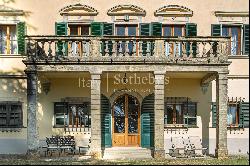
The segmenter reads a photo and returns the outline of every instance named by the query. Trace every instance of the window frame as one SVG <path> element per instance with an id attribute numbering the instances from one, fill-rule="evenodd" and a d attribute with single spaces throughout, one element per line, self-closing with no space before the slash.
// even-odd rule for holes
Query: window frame
<path id="1" fill-rule="evenodd" d="M 87 129 L 89 131 L 91 127 L 91 117 L 90 102 L 83 102 L 79 103 L 73 102 L 54 102 L 54 114 L 53 112 L 54 120 L 54 128 L 75 128 L 84 129 L 84 132 Z M 71 118 L 72 120 L 72 112 L 71 114 L 69 113 L 70 105 L 87 105 L 88 111 L 88 115 L 87 113 L 88 119 L 88 125 L 82 125 L 81 124 L 79 128 L 78 126 L 80 125 L 76 125 L 75 122 L 73 126 L 72 123 Z M 58 116 L 56 116 L 57 114 L 62 114 L 64 115 L 63 120 L 64 118 L 64 125 L 57 124 L 56 121 Z M 56 104 L 60 104 L 64 105 L 63 112 L 56 112 Z M 74 118 L 76 119 L 79 118 L 78 115 Z M 59 115 L 61 116 L 63 115 Z M 70 123 L 71 122 L 71 125 Z"/>
<path id="2" fill-rule="evenodd" d="M 177 102 L 173 103 L 169 102 L 170 103 L 166 102 L 165 101 L 164 117 L 164 128 L 175 127 L 193 127 L 191 128 L 197 127 L 197 107 L 197 102 L 187 101 L 189 102 Z M 165 123 L 165 121 L 168 121 L 167 116 L 168 118 L 167 106 L 168 106 L 171 105 L 173 106 L 173 123 L 171 124 Z M 176 105 L 180 105 L 182 110 L 181 109 L 182 119 L 182 124 L 178 124 L 176 123 L 177 119 L 176 114 Z M 195 108 L 195 116 L 189 116 L 188 113 L 189 105 L 192 105 L 190 104 L 194 104 Z M 186 119 L 190 119 L 188 118 L 195 118 L 195 122 L 196 121 L 194 125 L 189 125 L 187 122 L 186 124 Z M 186 110 L 186 115 L 185 113 Z M 175 114 L 175 117 L 174 116 Z M 174 120 L 175 119 L 175 122 Z"/>
<path id="3" fill-rule="evenodd" d="M 6 109 L 6 125 L 0 125 L 0 128 L 8 128 L 12 129 L 19 128 L 23 128 L 23 103 L 18 101 L 14 102 L 16 101 L 2 101 L 4 102 L 0 102 L 0 105 L 5 105 Z M 11 119 L 12 114 L 11 116 L 12 113 L 13 115 L 13 111 L 11 107 L 14 106 L 14 105 L 19 107 L 20 108 L 19 112 L 14 112 L 14 123 L 16 119 L 16 114 L 20 114 L 20 115 L 17 119 L 18 124 L 10 125 Z"/>
<path id="4" fill-rule="evenodd" d="M 244 39 L 243 24 L 221 24 L 221 36 L 223 36 L 223 28 L 225 27 L 229 28 L 229 33 L 228 37 L 231 37 L 230 48 L 230 55 L 233 56 L 239 56 L 243 55 L 244 45 Z M 238 40 L 240 42 L 240 47 L 239 45 L 237 49 L 239 49 L 237 53 L 235 54 L 236 55 L 232 54 L 231 50 L 232 38 L 232 28 L 234 27 L 238 27 L 240 30 L 240 35 L 238 35 L 238 39 L 239 39 L 240 36 L 240 40 Z"/>
<path id="5" fill-rule="evenodd" d="M 1 54 L 2 49 L 1 51 L 0 49 L 0 55 L 18 55 L 18 43 L 17 28 L 17 24 L 15 23 L 0 23 L 0 27 L 5 27 L 6 29 L 6 49 L 4 51 L 6 52 L 2 53 Z M 11 28 L 12 26 L 14 30 L 15 28 L 15 32 L 16 40 L 11 40 Z M 16 43 L 16 51 L 12 53 L 10 52 L 14 49 L 12 48 L 11 47 L 11 43 L 14 42 Z M 0 42 L 1 44 L 1 40 Z"/>
<path id="6" fill-rule="evenodd" d="M 228 112 L 230 108 L 231 107 L 236 106 L 236 115 L 235 116 L 236 120 L 235 124 L 228 124 L 227 122 L 227 127 L 239 127 L 240 121 L 240 104 L 238 103 L 233 102 L 229 102 L 228 104 L 227 117 L 227 121 L 228 119 Z"/>
<path id="7" fill-rule="evenodd" d="M 162 24 L 162 36 L 167 37 L 175 37 L 174 32 L 175 34 L 175 29 L 176 25 L 177 27 L 181 27 L 182 29 L 182 35 L 180 36 L 185 36 L 186 34 L 186 25 L 184 24 Z M 171 34 L 172 35 L 168 36 L 163 35 L 165 34 L 165 32 L 164 28 L 166 27 L 170 27 L 171 29 Z"/>

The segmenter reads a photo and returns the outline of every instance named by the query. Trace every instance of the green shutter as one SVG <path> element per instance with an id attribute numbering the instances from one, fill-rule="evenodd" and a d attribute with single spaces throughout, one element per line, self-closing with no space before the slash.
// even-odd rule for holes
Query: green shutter
<path id="1" fill-rule="evenodd" d="M 142 105 L 141 118 L 141 146 L 144 148 L 150 148 L 154 147 L 154 94 L 151 94 L 143 99 Z"/>
<path id="2" fill-rule="evenodd" d="M 103 35 L 114 35 L 114 24 L 112 23 L 104 23 L 103 26 Z M 109 55 L 112 55 L 113 44 L 112 41 L 108 41 L 108 46 Z M 106 48 L 107 45 L 105 44 L 104 43 L 103 49 L 107 49 Z"/>
<path id="3" fill-rule="evenodd" d="M 244 53 L 245 55 L 249 55 L 249 25 L 244 25 L 243 29 L 244 33 Z"/>
<path id="4" fill-rule="evenodd" d="M 239 119 L 240 117 L 239 121 L 239 125 L 242 127 L 247 127 L 248 129 L 249 125 L 249 102 L 244 102 L 240 103 L 240 111 L 239 115 L 240 113 Z"/>
<path id="5" fill-rule="evenodd" d="M 103 23 L 101 22 L 92 22 L 91 25 L 91 35 L 96 36 L 102 36 L 103 34 Z"/>
<path id="6" fill-rule="evenodd" d="M 146 23 L 141 23 L 140 26 L 140 36 L 150 36 L 150 24 Z"/>
<path id="7" fill-rule="evenodd" d="M 18 23 L 17 24 L 17 34 L 18 50 L 18 54 L 25 54 L 25 43 L 26 27 L 25 22 L 20 22 Z"/>
<path id="8" fill-rule="evenodd" d="M 102 138 L 101 143 L 103 148 L 106 147 L 110 147 L 112 146 L 111 123 L 111 106 L 109 100 L 106 96 L 102 95 L 101 98 L 101 140 Z"/>
<path id="9" fill-rule="evenodd" d="M 152 24 L 151 22 L 151 35 L 153 36 L 157 36 L 158 37 L 162 36 L 162 24 L 157 22 L 153 22 Z"/>
<path id="10" fill-rule="evenodd" d="M 150 28 L 150 24 L 148 23 L 141 23 L 140 26 L 140 36 L 150 36 L 151 33 Z M 147 42 L 143 42 L 142 45 L 142 55 L 145 56 L 146 54 L 147 46 L 148 46 Z"/>
<path id="11" fill-rule="evenodd" d="M 190 36 L 189 37 L 193 36 L 197 36 L 197 24 L 191 23 L 187 23 L 186 26 L 186 36 Z M 192 46 L 193 56 L 195 57 L 197 53 L 197 43 L 193 43 Z M 187 54 L 189 57 L 190 53 L 190 43 L 187 43 Z"/>
<path id="12" fill-rule="evenodd" d="M 68 26 L 66 22 L 56 22 L 56 26 L 55 24 L 56 28 L 55 26 L 56 31 L 56 35 L 65 35 L 63 36 L 67 35 L 68 30 Z"/>
<path id="13" fill-rule="evenodd" d="M 55 25 L 55 30 L 56 35 L 62 36 L 66 36 L 68 33 L 68 24 L 65 22 L 56 22 Z M 66 56 L 68 51 L 68 48 L 67 43 L 64 43 L 60 41 L 57 43 L 57 47 L 56 54 L 59 56 Z"/>
<path id="14" fill-rule="evenodd" d="M 211 27 L 211 35 L 214 36 L 221 36 L 221 24 L 212 24 Z"/>
<path id="15" fill-rule="evenodd" d="M 216 121 L 217 117 L 216 112 L 217 112 L 216 103 L 214 103 L 216 102 L 212 103 L 211 107 L 212 115 L 212 127 L 215 128 L 216 128 L 217 120 Z"/>

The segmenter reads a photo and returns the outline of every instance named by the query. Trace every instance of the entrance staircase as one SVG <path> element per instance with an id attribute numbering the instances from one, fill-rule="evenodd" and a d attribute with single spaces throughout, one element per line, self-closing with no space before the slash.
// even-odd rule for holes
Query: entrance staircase
<path id="1" fill-rule="evenodd" d="M 104 153 L 103 159 L 152 159 L 151 150 L 149 149 L 138 147 L 114 147 L 110 148 L 105 148 Z"/>

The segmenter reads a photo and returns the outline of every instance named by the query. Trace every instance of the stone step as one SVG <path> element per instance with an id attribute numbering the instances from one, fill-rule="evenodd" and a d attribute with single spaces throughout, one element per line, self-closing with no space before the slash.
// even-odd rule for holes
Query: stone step
<path id="1" fill-rule="evenodd" d="M 115 147 L 111 148 L 107 148 L 104 150 L 104 154 L 103 158 L 106 159 L 150 159 L 152 158 L 151 154 L 151 150 L 149 149 L 137 147 Z"/>

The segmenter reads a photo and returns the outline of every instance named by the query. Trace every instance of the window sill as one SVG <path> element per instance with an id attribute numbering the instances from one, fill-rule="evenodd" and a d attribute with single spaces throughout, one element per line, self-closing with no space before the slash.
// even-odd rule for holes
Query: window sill
<path id="1" fill-rule="evenodd" d="M 0 126 L 0 132 L 21 132 L 22 128 L 23 129 L 28 127 L 18 127 L 12 128 L 8 127 L 4 128 L 3 127 L 1 128 Z"/>
<path id="2" fill-rule="evenodd" d="M 0 54 L 0 58 L 21 58 L 26 57 L 20 54 Z"/>
<path id="3" fill-rule="evenodd" d="M 167 129 L 177 129 L 175 128 L 180 129 L 194 128 L 200 128 L 196 125 L 164 125 L 164 128 Z"/>
<path id="4" fill-rule="evenodd" d="M 229 54 L 228 59 L 249 59 L 249 55 L 230 55 Z"/>

